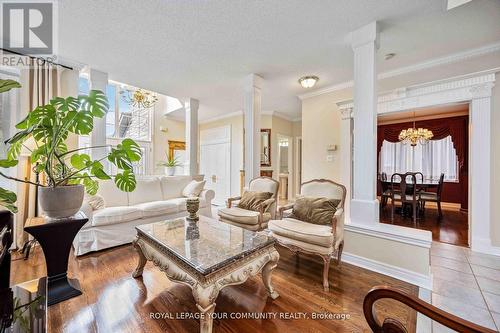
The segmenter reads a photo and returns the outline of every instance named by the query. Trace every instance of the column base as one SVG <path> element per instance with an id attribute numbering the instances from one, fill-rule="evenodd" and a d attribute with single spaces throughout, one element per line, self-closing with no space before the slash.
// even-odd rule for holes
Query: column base
<path id="1" fill-rule="evenodd" d="M 368 200 L 352 199 L 350 205 L 350 219 L 352 223 L 359 224 L 371 225 L 379 223 L 379 202 L 377 199 L 373 200 Z"/>

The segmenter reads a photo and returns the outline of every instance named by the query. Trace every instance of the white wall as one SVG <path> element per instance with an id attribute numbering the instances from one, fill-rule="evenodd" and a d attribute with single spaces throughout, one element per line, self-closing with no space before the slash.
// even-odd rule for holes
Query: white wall
<path id="1" fill-rule="evenodd" d="M 160 95 L 158 97 L 158 101 L 154 108 L 154 112 L 153 135 L 152 139 L 153 147 L 153 174 L 164 174 L 165 172 L 164 167 L 156 165 L 161 161 L 166 161 L 168 154 L 168 140 L 185 141 L 185 126 L 184 122 L 168 119 L 164 115 L 167 108 L 167 100 L 166 96 Z M 166 129 L 168 131 L 166 132 L 161 131 L 160 128 Z"/>
<path id="2" fill-rule="evenodd" d="M 339 182 L 341 178 L 341 149 L 350 148 L 340 146 L 341 138 L 341 117 L 340 112 L 335 103 L 342 99 L 342 95 L 331 93 L 303 100 L 302 103 L 302 135 L 303 149 L 302 158 L 303 172 L 302 176 L 303 182 L 317 178 L 324 178 Z M 327 147 L 332 144 L 337 145 L 339 149 L 334 152 L 333 161 L 327 161 Z M 344 94 L 348 98 L 348 94 Z"/>

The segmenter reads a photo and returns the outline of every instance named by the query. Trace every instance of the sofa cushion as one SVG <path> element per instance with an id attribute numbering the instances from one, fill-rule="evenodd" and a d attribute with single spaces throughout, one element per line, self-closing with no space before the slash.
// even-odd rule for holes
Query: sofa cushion
<path id="1" fill-rule="evenodd" d="M 258 224 L 259 220 L 259 212 L 244 209 L 237 207 L 232 207 L 230 208 L 225 208 L 219 209 L 218 214 L 222 220 L 228 220 L 243 224 L 253 225 Z M 263 222 L 268 222 L 271 218 L 271 214 L 267 212 L 263 214 Z"/>
<path id="2" fill-rule="evenodd" d="M 105 201 L 103 197 L 99 195 L 91 195 L 85 194 L 85 198 L 84 201 L 87 202 L 92 209 L 93 210 L 97 210 L 105 208 Z"/>
<path id="3" fill-rule="evenodd" d="M 183 190 L 182 193 L 184 197 L 199 197 L 200 194 L 204 188 L 206 182 L 205 180 L 201 181 L 192 180 Z"/>
<path id="4" fill-rule="evenodd" d="M 106 207 L 129 206 L 128 199 L 128 193 L 120 190 L 115 184 L 113 180 L 106 180 L 104 181 L 99 181 L 99 188 L 97 194 L 101 196 L 104 200 Z"/>
<path id="5" fill-rule="evenodd" d="M 176 198 L 167 200 L 168 202 L 172 202 L 176 204 L 179 212 L 187 210 L 186 203 L 187 198 L 183 198 L 185 197 L 181 198 Z M 206 201 L 200 198 L 199 201 L 199 207 L 202 208 L 206 207 L 207 205 Z"/>
<path id="6" fill-rule="evenodd" d="M 166 201 L 155 201 L 138 204 L 133 207 L 135 207 L 142 211 L 142 215 L 144 218 L 168 214 L 177 213 L 178 211 L 178 207 L 176 203 L 170 200 Z"/>
<path id="7" fill-rule="evenodd" d="M 165 200 L 176 198 L 183 197 L 182 192 L 185 187 L 189 184 L 191 180 L 191 176 L 162 176 L 161 179 L 161 188 L 164 201 Z"/>
<path id="8" fill-rule="evenodd" d="M 92 225 L 95 226 L 109 225 L 114 224 L 126 222 L 142 218 L 142 212 L 137 207 L 131 206 L 117 206 L 113 207 L 107 207 L 103 209 L 99 210 L 93 212 Z"/>
<path id="9" fill-rule="evenodd" d="M 129 205 L 133 205 L 155 201 L 158 201 L 163 199 L 161 186 L 160 179 L 156 177 L 149 178 L 137 179 L 137 184 L 135 190 L 128 194 L 129 198 Z"/>
<path id="10" fill-rule="evenodd" d="M 286 218 L 282 220 L 273 220 L 269 222 L 268 227 L 273 233 L 285 237 L 304 242 L 326 247 L 332 247 L 333 243 L 333 235 L 331 226 L 314 224 L 300 221 L 292 218 Z"/>

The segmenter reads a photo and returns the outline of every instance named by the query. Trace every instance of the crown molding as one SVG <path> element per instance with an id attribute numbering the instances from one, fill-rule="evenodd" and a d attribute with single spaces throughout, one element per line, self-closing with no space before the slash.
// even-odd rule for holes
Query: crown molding
<path id="1" fill-rule="evenodd" d="M 500 51 L 500 41 L 480 47 L 456 53 L 422 62 L 412 65 L 403 67 L 393 70 L 380 73 L 377 77 L 380 80 L 407 74 L 443 65 L 464 61 L 476 57 Z M 313 97 L 353 87 L 354 83 L 352 80 L 313 91 L 303 94 L 297 96 L 301 100 Z"/>

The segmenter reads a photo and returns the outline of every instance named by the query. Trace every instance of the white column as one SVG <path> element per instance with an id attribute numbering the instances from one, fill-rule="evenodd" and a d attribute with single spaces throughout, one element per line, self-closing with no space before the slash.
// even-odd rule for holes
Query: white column
<path id="1" fill-rule="evenodd" d="M 341 142 L 340 146 L 341 166 L 341 182 L 346 188 L 346 199 L 344 205 L 344 210 L 345 218 L 348 222 L 350 219 L 350 206 L 352 195 L 352 180 L 351 176 L 352 170 L 352 127 L 353 123 L 352 116 L 352 107 L 347 107 L 349 108 L 341 109 Z"/>
<path id="2" fill-rule="evenodd" d="M 352 46 L 354 53 L 354 131 L 354 147 L 353 152 L 354 156 L 353 175 L 353 199 L 351 203 L 351 222 L 358 224 L 367 224 L 372 225 L 379 222 L 379 203 L 376 197 L 376 162 L 377 156 L 376 152 L 377 98 L 376 79 L 377 74 L 376 67 L 376 55 L 378 36 L 377 23 L 373 22 L 352 33 Z"/>
<path id="3" fill-rule="evenodd" d="M 105 116 L 102 118 L 94 118 L 93 129 L 91 133 L 91 146 L 99 146 L 106 145 L 106 118 Z M 89 77 L 90 79 L 90 90 L 99 90 L 106 93 L 106 86 L 108 82 L 108 74 L 91 68 Z M 101 148 L 97 149 L 91 149 L 92 159 L 100 159 L 106 156 L 107 152 L 107 148 Z M 107 168 L 108 164 L 106 159 L 101 162 Z"/>
<path id="4" fill-rule="evenodd" d="M 262 77 L 251 73 L 246 79 L 244 91 L 244 133 L 245 131 L 244 153 L 245 184 L 248 185 L 249 181 L 254 178 L 260 176 L 260 152 L 261 140 L 260 136 L 261 104 L 261 89 Z"/>
<path id="5" fill-rule="evenodd" d="M 186 157 L 186 164 L 188 167 L 188 171 L 189 175 L 193 176 L 198 175 L 199 171 L 198 154 L 199 147 L 198 132 L 198 117 L 199 101 L 196 99 L 190 98 L 185 101 L 185 125 L 186 147 L 187 156 Z"/>
<path id="6" fill-rule="evenodd" d="M 492 220 L 491 219 L 491 137 L 491 91 L 494 84 L 492 82 L 471 88 L 472 98 L 470 105 L 470 125 L 473 132 L 470 136 L 469 162 L 470 168 L 469 173 L 472 177 L 469 178 L 469 206 L 471 231 L 471 246 L 473 251 L 486 252 L 491 246 L 491 236 L 490 238 Z"/>

